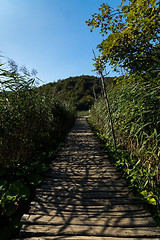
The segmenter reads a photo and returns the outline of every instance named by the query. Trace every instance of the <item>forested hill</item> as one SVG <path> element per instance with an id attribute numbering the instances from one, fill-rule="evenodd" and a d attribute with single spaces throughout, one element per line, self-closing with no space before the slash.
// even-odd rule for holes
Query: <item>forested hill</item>
<path id="1" fill-rule="evenodd" d="M 41 86 L 42 90 L 44 87 L 48 92 L 49 93 L 53 93 L 61 99 L 61 100 L 66 101 L 72 102 L 77 108 L 77 110 L 88 110 L 91 106 L 93 103 L 95 98 L 98 98 L 101 94 L 101 79 L 93 76 L 83 75 L 82 76 L 72 77 L 63 80 L 59 80 L 56 82 L 51 83 Z M 113 77 L 107 77 L 105 78 L 106 82 L 106 85 L 114 82 Z"/>

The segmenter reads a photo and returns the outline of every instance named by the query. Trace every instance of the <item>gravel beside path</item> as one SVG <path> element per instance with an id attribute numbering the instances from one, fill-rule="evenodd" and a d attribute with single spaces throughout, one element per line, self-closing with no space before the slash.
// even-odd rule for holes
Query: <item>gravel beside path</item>
<path id="1" fill-rule="evenodd" d="M 156 228 L 155 223 L 150 214 L 143 207 L 137 198 L 133 196 L 128 189 L 124 180 L 120 178 L 114 166 L 109 161 L 106 154 L 102 149 L 98 140 L 91 130 L 87 122 L 85 117 L 83 118 L 78 118 L 74 126 L 67 137 L 65 145 L 61 150 L 51 165 L 51 169 L 41 187 L 37 189 L 34 201 L 30 205 L 30 209 L 28 214 L 24 214 L 22 218 L 23 225 L 21 230 L 19 239 L 42 240 L 63 240 L 138 240 L 160 240 L 160 229 Z"/>

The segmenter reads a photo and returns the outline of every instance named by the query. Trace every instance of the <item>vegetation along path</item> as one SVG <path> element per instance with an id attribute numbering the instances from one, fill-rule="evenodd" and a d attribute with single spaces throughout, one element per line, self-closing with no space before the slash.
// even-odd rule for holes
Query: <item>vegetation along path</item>
<path id="1" fill-rule="evenodd" d="M 74 126 L 68 135 L 65 145 L 61 150 L 55 160 L 51 165 L 51 169 L 41 187 L 37 189 L 34 201 L 31 202 L 30 209 L 28 214 L 23 215 L 22 219 L 23 225 L 20 234 L 20 239 L 45 239 L 82 240 L 119 240 L 152 239 L 156 240 L 160 239 L 160 229 L 156 228 L 155 223 L 150 214 L 143 207 L 137 198 L 133 196 L 126 186 L 125 180 L 121 179 L 112 163 L 110 163 L 105 152 L 101 148 L 100 144 L 92 132 L 85 118 L 78 118 Z"/>

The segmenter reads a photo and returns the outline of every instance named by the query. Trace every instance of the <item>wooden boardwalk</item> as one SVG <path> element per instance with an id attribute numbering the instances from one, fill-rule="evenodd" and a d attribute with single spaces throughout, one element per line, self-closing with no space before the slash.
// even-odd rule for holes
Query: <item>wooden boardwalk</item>
<path id="1" fill-rule="evenodd" d="M 19 239 L 42 240 L 48 240 L 52 239 L 57 240 L 61 239 L 66 240 L 123 240 L 160 240 L 160 229 L 157 228 L 150 214 L 143 207 L 137 198 L 132 195 L 129 191 L 124 180 L 120 178 L 114 166 L 110 163 L 102 149 L 97 139 L 92 132 L 85 118 L 78 118 L 73 128 L 67 137 L 65 145 L 51 165 L 51 169 L 48 173 L 42 186 L 37 189 L 34 201 L 31 202 L 30 209 L 28 214 L 23 215 L 22 219 L 23 225 L 21 230 Z"/>

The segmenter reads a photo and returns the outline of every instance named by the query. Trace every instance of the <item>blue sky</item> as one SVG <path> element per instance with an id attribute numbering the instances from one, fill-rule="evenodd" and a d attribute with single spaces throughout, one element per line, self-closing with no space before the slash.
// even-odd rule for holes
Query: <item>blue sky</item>
<path id="1" fill-rule="evenodd" d="M 4 56 L 12 59 L 21 66 L 26 66 L 29 70 L 36 69 L 38 72 L 38 77 L 43 80 L 43 83 L 47 83 L 73 76 L 86 75 L 95 75 L 92 58 L 93 58 L 92 49 L 96 49 L 97 44 L 101 42 L 102 39 L 97 29 L 91 33 L 89 28 L 85 22 L 87 20 L 97 11 L 101 4 L 105 2 L 104 0 L 0 0 L 0 50 Z M 115 7 L 122 1 L 118 0 L 108 0 L 107 2 L 110 6 Z M 108 66 L 106 71 L 110 71 L 110 76 L 114 76 L 117 74 Z"/>

